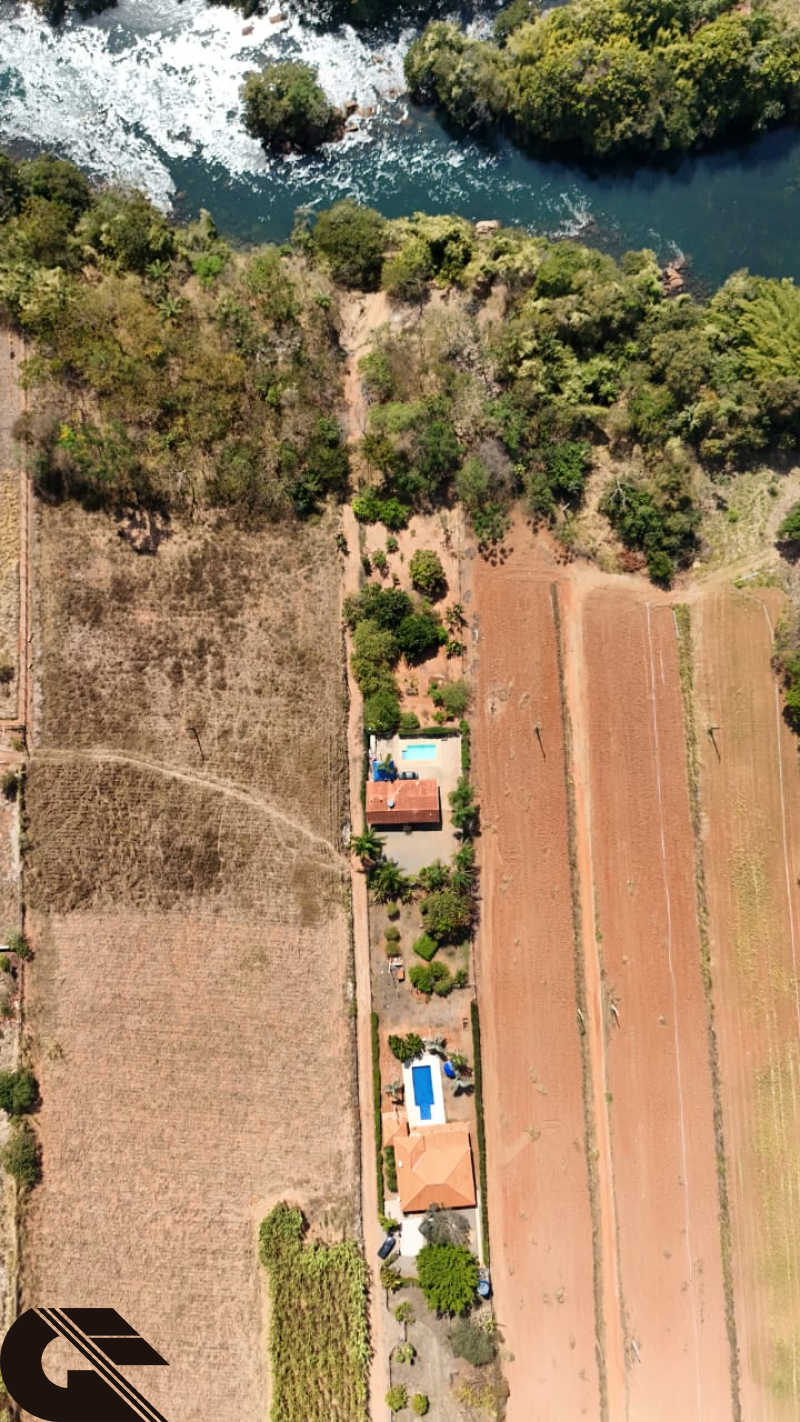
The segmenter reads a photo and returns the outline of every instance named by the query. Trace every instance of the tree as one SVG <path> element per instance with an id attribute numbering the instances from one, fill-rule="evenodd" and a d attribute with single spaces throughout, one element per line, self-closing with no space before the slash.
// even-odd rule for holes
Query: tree
<path id="1" fill-rule="evenodd" d="M 449 801 L 451 809 L 451 820 L 455 827 L 468 837 L 472 837 L 476 833 L 478 822 L 478 810 L 471 785 L 466 777 L 460 777 L 455 790 L 449 794 Z"/>
<path id="2" fill-rule="evenodd" d="M 261 72 L 248 75 L 242 92 L 245 128 L 267 148 L 279 151 L 293 150 L 310 151 L 334 137 L 340 124 L 340 115 L 329 102 L 317 79 L 317 71 L 315 67 L 299 61 L 281 60 L 266 65 Z"/>
<path id="3" fill-rule="evenodd" d="M 433 994 L 442 997 L 449 995 L 455 985 L 455 980 L 446 964 L 438 961 L 434 961 L 428 964 L 421 963 L 411 967 L 409 976 L 412 986 L 418 991 L 429 997 Z"/>
<path id="4" fill-rule="evenodd" d="M 388 1293 L 395 1292 L 404 1286 L 404 1278 L 394 1264 L 386 1262 L 382 1266 L 380 1272 L 380 1279 L 381 1287 Z"/>
<path id="5" fill-rule="evenodd" d="M 450 1340 L 454 1355 L 477 1367 L 485 1366 L 494 1360 L 497 1350 L 496 1339 L 474 1319 L 463 1317 L 457 1320 L 452 1329 Z"/>
<path id="6" fill-rule="evenodd" d="M 399 697 L 395 690 L 387 686 L 380 688 L 367 697 L 364 703 L 364 721 L 367 729 L 379 735 L 393 735 L 399 725 L 400 711 Z"/>
<path id="7" fill-rule="evenodd" d="M 411 892 L 411 887 L 395 860 L 382 858 L 371 870 L 369 874 L 369 886 L 380 903 L 387 903 L 395 899 L 405 900 Z"/>
<path id="8" fill-rule="evenodd" d="M 448 719 L 462 718 L 468 707 L 470 698 L 470 690 L 469 685 L 464 679 L 459 679 L 453 682 L 446 682 L 434 688 L 431 693 L 434 704 L 444 710 Z"/>
<path id="9" fill-rule="evenodd" d="M 389 1390 L 386 1395 L 385 1400 L 386 1404 L 392 1412 L 400 1411 L 407 1407 L 408 1403 L 408 1392 L 405 1384 L 395 1384 Z"/>
<path id="10" fill-rule="evenodd" d="M 470 927 L 472 916 L 472 905 L 470 897 L 458 894 L 453 888 L 447 887 L 431 892 L 422 902 L 421 911 L 425 924 L 426 933 L 439 943 L 457 941 L 461 939 Z"/>
<path id="11" fill-rule="evenodd" d="M 430 248 L 424 240 L 413 237 L 394 255 L 386 259 L 382 269 L 381 286 L 391 299 L 406 302 L 424 303 L 428 295 L 430 282 L 434 274 Z"/>
<path id="12" fill-rule="evenodd" d="M 19 1069 L 11 1072 L 7 1071 L 0 1072 L 0 1107 L 11 1116 L 21 1116 L 31 1111 L 35 1105 L 39 1094 L 36 1078 L 29 1070 Z"/>
<path id="13" fill-rule="evenodd" d="M 439 1314 L 456 1315 L 466 1314 L 475 1301 L 478 1278 L 478 1264 L 471 1252 L 464 1246 L 448 1244 L 426 1244 L 419 1253 L 417 1260 L 417 1274 L 419 1283 L 428 1306 Z"/>
<path id="14" fill-rule="evenodd" d="M 387 243 L 387 225 L 385 219 L 375 210 L 346 199 L 336 204 L 319 216 L 313 229 L 312 238 L 314 245 L 327 259 L 335 282 L 348 288 L 372 291 L 379 289 L 383 259 Z"/>
<path id="15" fill-rule="evenodd" d="M 793 505 L 781 523 L 778 530 L 779 538 L 786 540 L 788 542 L 800 542 L 800 502 Z"/>
<path id="16" fill-rule="evenodd" d="M 351 835 L 350 846 L 351 851 L 365 863 L 377 863 L 382 857 L 385 842 L 377 833 L 374 828 L 368 826 L 362 834 Z"/>
<path id="17" fill-rule="evenodd" d="M 410 1033 L 403 1037 L 391 1034 L 388 1040 L 389 1049 L 398 1061 L 405 1065 L 423 1055 L 423 1041 L 416 1033 Z"/>
<path id="18" fill-rule="evenodd" d="M 434 550 L 418 549 L 410 559 L 409 570 L 413 586 L 426 596 L 436 600 L 447 592 L 447 583 L 444 569 L 440 559 Z"/>
<path id="19" fill-rule="evenodd" d="M 404 1301 L 397 1306 L 394 1311 L 394 1316 L 397 1322 L 402 1323 L 404 1330 L 404 1339 L 407 1338 L 407 1334 L 408 1326 L 415 1321 L 415 1313 L 412 1305 L 409 1301 Z"/>
<path id="20" fill-rule="evenodd" d="M 419 611 L 407 616 L 400 624 L 396 632 L 398 646 L 409 663 L 419 662 L 433 655 L 446 638 L 446 634 L 442 625 L 431 611 Z"/>

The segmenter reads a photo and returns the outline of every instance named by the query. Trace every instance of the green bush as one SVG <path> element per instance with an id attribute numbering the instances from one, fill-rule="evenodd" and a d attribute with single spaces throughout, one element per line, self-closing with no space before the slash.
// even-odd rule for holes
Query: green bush
<path id="1" fill-rule="evenodd" d="M 447 590 L 447 582 L 443 566 L 439 557 L 433 550 L 417 549 L 410 560 L 409 570 L 413 586 L 426 596 L 436 600 L 444 596 Z"/>
<path id="2" fill-rule="evenodd" d="M 425 660 L 434 654 L 446 639 L 446 632 L 441 623 L 431 611 L 416 611 L 403 619 L 397 630 L 397 642 L 407 661 L 412 664 Z"/>
<path id="3" fill-rule="evenodd" d="M 387 1146 L 384 1152 L 386 1179 L 387 1188 L 392 1193 L 396 1193 L 397 1189 L 397 1176 L 395 1152 L 393 1146 Z"/>
<path id="4" fill-rule="evenodd" d="M 388 1408 L 393 1412 L 397 1412 L 406 1408 L 408 1404 L 408 1391 L 405 1384 L 394 1384 L 388 1391 L 385 1397 L 385 1401 Z"/>
<path id="5" fill-rule="evenodd" d="M 447 1244 L 425 1244 L 417 1258 L 417 1277 L 428 1306 L 439 1314 L 458 1315 L 466 1313 L 475 1303 L 478 1278 L 477 1260 L 466 1247 Z"/>
<path id="6" fill-rule="evenodd" d="M 470 696 L 469 684 L 463 678 L 452 682 L 444 682 L 432 690 L 431 694 L 434 705 L 442 708 L 448 719 L 454 719 L 462 717 L 469 704 Z"/>
<path id="7" fill-rule="evenodd" d="M 398 530 L 406 527 L 411 511 L 409 507 L 403 504 L 395 497 L 382 498 L 372 490 L 366 490 L 359 493 L 352 501 L 352 508 L 355 516 L 360 522 L 371 523 L 382 523 L 387 529 Z"/>
<path id="8" fill-rule="evenodd" d="M 427 1415 L 429 1411 L 430 1405 L 428 1396 L 422 1393 L 418 1393 L 413 1396 L 411 1405 L 412 1410 L 416 1416 L 422 1417 Z"/>
<path id="9" fill-rule="evenodd" d="M 407 734 L 420 728 L 420 722 L 418 716 L 413 712 L 405 712 L 401 714 L 399 726 L 399 731 L 401 735 Z"/>
<path id="10" fill-rule="evenodd" d="M 11 1133 L 0 1154 L 0 1163 L 6 1171 L 16 1182 L 19 1188 L 23 1190 L 31 1189 L 41 1180 L 41 1154 L 37 1138 L 31 1125 L 24 1119 L 15 1123 Z"/>
<path id="11" fill-rule="evenodd" d="M 425 241 L 412 237 L 399 252 L 387 258 L 383 265 L 381 280 L 381 286 L 392 300 L 422 303 L 428 295 L 429 285 L 434 273 L 430 249 Z"/>
<path id="12" fill-rule="evenodd" d="M 438 942 L 428 934 L 424 933 L 421 937 L 416 940 L 413 945 L 413 952 L 428 963 L 432 960 L 438 950 L 439 946 Z"/>
<path id="13" fill-rule="evenodd" d="M 373 209 L 361 206 L 349 199 L 345 199 L 321 214 L 316 221 L 312 234 L 314 246 L 327 259 L 334 281 L 344 287 L 372 291 L 377 290 L 380 283 L 382 265 L 387 243 L 387 226 L 383 217 Z"/>
<path id="14" fill-rule="evenodd" d="M 11 930 L 6 935 L 6 945 L 10 951 L 16 953 L 19 958 L 23 960 L 29 959 L 32 955 L 32 951 L 23 932 L 19 930 Z"/>
<path id="15" fill-rule="evenodd" d="M 310 151 L 333 137 L 340 124 L 340 116 L 330 103 L 318 82 L 316 68 L 300 61 L 280 60 L 268 64 L 258 73 L 253 73 L 246 79 L 242 92 L 245 126 L 250 134 L 261 141 L 265 148 L 281 151 L 291 150 Z"/>
<path id="16" fill-rule="evenodd" d="M 390 1035 L 388 1039 L 388 1046 L 394 1057 L 403 1064 L 409 1063 L 422 1055 L 424 1050 L 421 1037 L 413 1032 L 404 1037 Z"/>
<path id="17" fill-rule="evenodd" d="M 393 943 L 399 942 L 401 937 L 399 929 L 395 925 L 391 924 L 385 929 L 385 936 L 388 942 Z"/>
<path id="18" fill-rule="evenodd" d="M 438 943 L 461 941 L 468 932 L 472 922 L 473 906 L 469 893 L 460 893 L 448 886 L 431 891 L 421 903 L 421 912 L 424 920 L 426 933 Z"/>
<path id="19" fill-rule="evenodd" d="M 792 506 L 780 525 L 778 531 L 779 538 L 783 539 L 789 542 L 800 542 L 800 503 L 797 503 Z"/>
<path id="20" fill-rule="evenodd" d="M 399 726 L 400 711 L 399 696 L 389 687 L 380 689 L 365 699 L 364 706 L 364 723 L 368 730 L 380 735 L 393 735 Z"/>
<path id="21" fill-rule="evenodd" d="M 386 906 L 387 917 L 391 920 L 395 920 L 400 917 L 401 910 L 399 904 L 390 901 Z"/>
<path id="22" fill-rule="evenodd" d="M 469 724 L 466 720 L 462 719 L 459 725 L 459 729 L 461 737 L 461 765 L 462 775 L 464 778 L 468 777 L 471 767 L 471 732 Z"/>
<path id="23" fill-rule="evenodd" d="M 448 996 L 454 986 L 453 978 L 446 964 L 436 961 L 426 964 L 419 964 L 411 967 L 409 977 L 413 987 L 429 998 L 433 993 L 438 996 Z"/>
<path id="24" fill-rule="evenodd" d="M 38 1099 L 38 1085 L 33 1073 L 26 1069 L 18 1069 L 14 1071 L 0 1071 L 0 1109 L 15 1117 L 24 1115 L 32 1111 Z"/>
<path id="25" fill-rule="evenodd" d="M 478 821 L 478 810 L 475 802 L 474 793 L 466 777 L 462 775 L 459 780 L 456 789 L 448 795 L 451 809 L 451 820 L 454 826 L 467 836 L 473 836 L 476 832 Z"/>

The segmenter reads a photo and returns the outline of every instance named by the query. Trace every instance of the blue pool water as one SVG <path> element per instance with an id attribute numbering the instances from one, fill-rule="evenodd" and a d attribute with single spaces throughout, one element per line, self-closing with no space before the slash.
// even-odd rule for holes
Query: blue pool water
<path id="1" fill-rule="evenodd" d="M 412 1078 L 414 1098 L 421 1120 L 426 1121 L 431 1120 L 431 1109 L 434 1099 L 432 1072 L 430 1065 L 412 1066 Z"/>
<path id="2" fill-rule="evenodd" d="M 437 748 L 435 744 L 414 744 L 403 748 L 401 752 L 401 758 L 405 761 L 433 761 L 436 757 Z"/>

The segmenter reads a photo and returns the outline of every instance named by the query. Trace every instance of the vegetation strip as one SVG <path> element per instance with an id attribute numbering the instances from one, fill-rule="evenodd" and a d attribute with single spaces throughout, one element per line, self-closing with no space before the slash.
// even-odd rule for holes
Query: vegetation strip
<path id="1" fill-rule="evenodd" d="M 366 1422 L 369 1345 L 366 1310 L 367 1268 L 358 1246 L 352 1241 L 308 1244 L 304 1239 L 305 1223 L 300 1211 L 280 1203 L 262 1222 L 259 1233 L 259 1260 L 268 1271 L 270 1302 L 269 1342 L 272 1386 L 271 1422 L 308 1422 L 308 1418 L 336 1418 L 338 1422 Z"/>
<path id="2" fill-rule="evenodd" d="M 683 703 L 687 769 L 694 850 L 698 928 L 701 953 L 701 964 L 707 1015 L 709 1061 L 712 1087 L 715 1149 L 717 1169 L 721 1247 L 726 1326 L 730 1355 L 732 1400 L 734 1422 L 742 1422 L 739 1358 L 736 1325 L 732 1261 L 731 1223 L 727 1179 L 727 1159 L 725 1150 L 720 1066 L 714 1016 L 713 988 L 710 961 L 709 920 L 702 841 L 702 818 L 699 774 L 700 764 L 693 696 L 693 658 L 690 608 L 683 603 L 674 607 L 678 647 L 679 669 Z"/>
<path id="3" fill-rule="evenodd" d="M 481 1198 L 481 1225 L 483 1258 L 486 1265 L 490 1265 L 490 1246 L 484 1112 L 482 1082 L 482 1063 L 479 1012 L 477 1001 L 473 999 L 470 1006 L 473 1043 L 474 1069 L 474 1089 Z"/>
<path id="4" fill-rule="evenodd" d="M 554 622 L 563 736 L 573 934 L 573 952 L 577 1009 L 585 1021 L 588 1012 L 582 942 L 582 918 L 577 850 L 575 795 L 572 771 L 572 733 L 568 707 L 565 677 L 561 618 L 557 584 L 551 584 L 550 591 Z M 596 1128 L 592 1106 L 591 1060 L 587 1035 L 581 1030 L 580 1041 L 588 1187 L 592 1228 L 593 1286 L 596 1327 L 599 1345 L 597 1351 L 601 1415 L 604 1420 L 608 1418 L 608 1399 L 604 1343 L 605 1333 L 602 1286 L 601 1232 L 597 1159 L 598 1150 Z"/>
<path id="5" fill-rule="evenodd" d="M 379 1214 L 385 1215 L 385 1199 L 382 1142 L 382 1108 L 381 1087 L 379 1018 L 374 1010 L 371 1014 L 371 1035 L 374 1119 L 378 1208 Z"/>

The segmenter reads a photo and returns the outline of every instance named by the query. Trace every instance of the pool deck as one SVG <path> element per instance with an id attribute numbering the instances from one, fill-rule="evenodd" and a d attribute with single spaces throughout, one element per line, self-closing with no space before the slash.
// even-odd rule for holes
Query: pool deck
<path id="1" fill-rule="evenodd" d="M 404 872 L 415 873 L 436 860 L 449 861 L 461 846 L 450 822 L 449 793 L 454 790 L 461 773 L 461 738 L 457 735 L 435 741 L 436 755 L 434 759 L 421 761 L 402 761 L 402 750 L 412 744 L 412 739 L 398 736 L 377 739 L 377 759 L 382 760 L 390 754 L 399 769 L 415 770 L 420 779 L 435 779 L 439 781 L 442 816 L 442 826 L 439 830 L 431 826 L 413 826 L 409 832 L 405 828 L 379 829 L 379 833 L 386 841 L 385 854 L 396 861 Z M 422 736 L 420 744 L 430 743 Z"/>
<path id="2" fill-rule="evenodd" d="M 445 1124 L 446 1120 L 443 1091 L 441 1064 L 440 1058 L 433 1054 L 426 1054 L 403 1067 L 404 1100 L 409 1130 Z M 433 1092 L 433 1102 L 430 1108 L 430 1117 L 423 1120 L 415 1101 L 413 1083 L 412 1068 L 421 1066 L 430 1066 Z"/>

